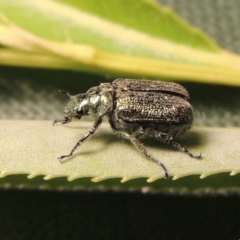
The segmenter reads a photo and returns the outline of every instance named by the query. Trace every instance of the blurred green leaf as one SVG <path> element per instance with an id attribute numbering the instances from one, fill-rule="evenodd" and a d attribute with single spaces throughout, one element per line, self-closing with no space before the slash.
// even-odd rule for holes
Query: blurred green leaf
<path id="1" fill-rule="evenodd" d="M 240 57 L 223 50 L 213 42 L 201 31 L 191 27 L 177 16 L 169 8 L 162 8 L 152 0 L 126 1 L 128 0 L 119 1 L 107 0 L 100 2 L 96 0 L 82 1 L 59 1 L 45 0 L 41 1 L 31 0 L 18 1 L 14 0 L 1 0 L 0 5 L 1 18 L 0 33 L 0 43 L 4 46 L 0 50 L 0 64 L 26 66 L 73 69 L 116 75 L 141 77 L 146 76 L 154 78 L 196 80 L 194 81 L 239 85 L 240 71 Z"/>

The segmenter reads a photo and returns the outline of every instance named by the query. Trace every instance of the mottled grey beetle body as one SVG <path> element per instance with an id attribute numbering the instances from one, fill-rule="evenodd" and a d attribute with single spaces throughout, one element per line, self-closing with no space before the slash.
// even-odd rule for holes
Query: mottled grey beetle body
<path id="1" fill-rule="evenodd" d="M 92 134 L 93 134 L 101 123 L 104 115 L 108 116 L 109 122 L 115 133 L 121 137 L 128 139 L 132 144 L 146 156 L 158 164 L 164 169 L 165 177 L 168 177 L 168 172 L 163 163 L 151 156 L 139 140 L 139 138 L 144 136 L 153 137 L 167 144 L 171 144 L 176 148 L 185 152 L 192 157 L 200 159 L 201 155 L 195 156 L 184 147 L 172 140 L 176 137 L 180 135 L 190 128 L 193 120 L 193 109 L 188 101 L 189 97 L 188 92 L 181 85 L 174 83 L 155 81 L 144 80 L 124 79 L 115 79 L 112 83 L 104 83 L 90 89 L 85 93 L 72 96 L 65 92 L 61 91 L 69 96 L 71 100 L 66 107 L 64 111 L 66 115 L 63 120 L 55 120 L 54 124 L 57 122 L 65 123 L 70 122 L 73 117 L 80 118 L 85 115 L 95 115 L 96 121 L 90 130 L 75 146 L 69 154 L 59 157 L 60 161 L 64 158 L 72 156 L 73 152 Z"/>
<path id="2" fill-rule="evenodd" d="M 153 133 L 152 137 L 156 137 L 156 132 L 151 130 L 157 130 L 158 132 L 167 133 L 171 137 L 175 137 L 184 133 L 188 129 L 190 128 L 193 118 L 193 113 L 192 108 L 188 101 L 188 93 L 183 87 L 176 83 L 156 82 L 144 80 L 140 81 L 129 79 L 117 79 L 112 84 L 115 91 L 115 99 L 116 105 L 115 110 L 110 114 L 111 127 L 115 128 L 115 122 L 118 122 L 125 126 L 126 129 L 131 129 L 128 131 L 131 135 L 133 124 L 135 134 L 145 135 L 149 136 Z M 115 121 L 111 121 L 112 118 Z"/>

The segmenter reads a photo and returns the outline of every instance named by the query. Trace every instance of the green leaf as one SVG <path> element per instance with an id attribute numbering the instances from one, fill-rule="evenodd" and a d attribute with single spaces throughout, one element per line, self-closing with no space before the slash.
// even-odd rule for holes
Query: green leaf
<path id="1" fill-rule="evenodd" d="M 1 156 L 0 167 L 1 177 L 16 174 L 27 174 L 29 179 L 43 174 L 45 180 L 60 177 L 67 177 L 70 181 L 80 178 L 90 178 L 95 182 L 101 181 L 105 179 L 118 178 L 123 182 L 138 178 L 147 178 L 148 183 L 164 177 L 163 170 L 155 163 L 148 160 L 129 143 L 117 138 L 106 123 L 101 124 L 99 131 L 82 145 L 69 160 L 62 164 L 56 159 L 61 155 L 69 153 L 75 144 L 90 128 L 92 124 L 88 122 L 73 122 L 66 125 L 56 126 L 52 127 L 52 122 L 46 121 L 6 121 L 2 120 L 0 123 L 0 148 Z M 143 141 L 151 154 L 163 162 L 166 166 L 171 176 L 175 180 L 184 176 L 197 175 L 202 179 L 213 174 L 228 172 L 232 175 L 238 174 L 240 170 L 239 159 L 239 148 L 240 130 L 237 128 L 213 128 L 201 127 L 193 129 L 177 140 L 188 148 L 195 153 L 203 152 L 203 160 L 192 159 L 184 153 L 177 151 L 171 146 L 167 146 L 157 141 Z M 194 183 L 198 187 L 199 178 L 194 178 Z M 58 184 L 59 188 L 61 185 L 61 180 Z"/>
<path id="2" fill-rule="evenodd" d="M 170 9 L 162 8 L 151 0 L 130 1 L 126 0 L 119 1 L 107 0 L 100 2 L 96 0 L 78 1 L 26 0 L 22 1 L 12 0 L 1 0 L 0 5 L 1 18 L 0 27 L 0 42 L 4 47 L 0 49 L 0 64 L 26 66 L 74 69 L 115 75 L 160 78 L 193 80 L 203 82 L 220 83 L 232 85 L 239 85 L 240 71 L 240 57 L 221 49 L 202 32 L 191 27 L 173 13 Z"/>

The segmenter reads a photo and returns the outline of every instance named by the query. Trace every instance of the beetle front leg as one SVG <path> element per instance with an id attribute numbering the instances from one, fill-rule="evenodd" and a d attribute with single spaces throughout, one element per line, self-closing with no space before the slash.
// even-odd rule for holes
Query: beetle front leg
<path id="1" fill-rule="evenodd" d="M 162 162 L 151 156 L 143 144 L 133 135 L 129 135 L 128 133 L 119 131 L 115 131 L 115 133 L 119 136 L 128 140 L 133 144 L 135 148 L 145 155 L 147 158 L 161 166 L 164 172 L 165 178 L 168 178 L 168 172 L 165 166 Z"/>
<path id="2" fill-rule="evenodd" d="M 59 122 L 63 124 L 65 124 L 71 121 L 73 119 L 69 117 L 66 117 L 65 115 L 64 119 L 60 120 L 56 120 L 53 122 L 53 126 L 57 123 Z"/>
<path id="3" fill-rule="evenodd" d="M 92 127 L 85 135 L 85 136 L 80 139 L 76 144 L 69 154 L 67 155 L 63 155 L 57 158 L 59 159 L 61 163 L 63 162 L 62 159 L 67 158 L 73 155 L 73 154 L 77 148 L 81 146 L 86 139 L 91 135 L 93 135 L 102 122 L 102 118 L 98 118 L 97 120 Z"/>

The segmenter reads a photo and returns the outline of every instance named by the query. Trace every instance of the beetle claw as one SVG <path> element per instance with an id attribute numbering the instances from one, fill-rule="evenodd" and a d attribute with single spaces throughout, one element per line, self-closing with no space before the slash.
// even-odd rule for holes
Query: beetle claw
<path id="1" fill-rule="evenodd" d="M 59 122 L 63 124 L 65 124 L 69 122 L 71 120 L 67 117 L 63 117 L 65 118 L 61 120 L 56 120 L 53 122 L 53 126 L 57 123 Z"/>

